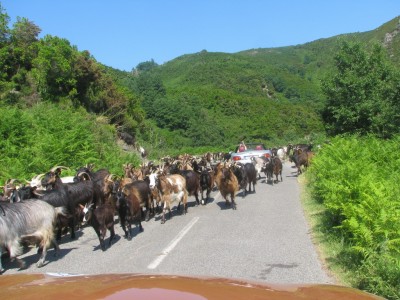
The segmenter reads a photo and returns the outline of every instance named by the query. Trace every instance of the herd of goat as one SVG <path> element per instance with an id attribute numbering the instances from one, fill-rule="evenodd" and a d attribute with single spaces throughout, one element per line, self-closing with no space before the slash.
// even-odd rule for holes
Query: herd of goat
<path id="1" fill-rule="evenodd" d="M 309 148 L 293 147 L 284 151 L 283 158 L 274 151 L 271 157 L 254 157 L 251 163 L 243 164 L 230 161 L 226 155 L 208 153 L 201 156 L 182 155 L 174 158 L 168 157 L 162 158 L 159 164 L 148 162 L 136 167 L 128 163 L 123 166 L 123 176 L 117 176 L 104 169 L 94 170 L 94 165 L 87 165 L 77 170 L 75 176 L 61 177 L 62 169 L 69 169 L 59 165 L 45 173 L 33 177 L 27 185 L 19 186 L 16 179 L 8 179 L 3 187 L 4 192 L 1 196 L 0 209 L 0 249 L 2 254 L 7 254 L 11 260 L 16 259 L 21 269 L 25 267 L 24 262 L 17 257 L 22 253 L 24 245 L 37 245 L 40 257 L 36 267 L 43 266 L 48 248 L 52 244 L 57 254 L 58 244 L 65 230 L 70 230 L 71 239 L 75 239 L 75 229 L 85 223 L 93 227 L 99 239 L 101 250 L 106 251 L 105 239 L 106 233 L 110 230 L 109 247 L 115 235 L 114 226 L 116 215 L 127 239 L 131 239 L 131 226 L 137 224 L 141 232 L 143 230 L 141 222 L 144 217 L 146 221 L 162 211 L 161 223 L 166 222 L 166 212 L 171 219 L 171 209 L 176 203 L 179 210 L 186 214 L 188 196 L 194 196 L 198 205 L 205 205 L 210 198 L 210 194 L 213 189 L 218 189 L 228 206 L 236 209 L 235 195 L 241 190 L 243 198 L 249 192 L 255 192 L 255 186 L 263 171 L 266 177 L 266 181 L 272 183 L 282 181 L 282 162 L 291 149 L 293 153 L 289 156 L 290 161 L 294 162 L 300 175 L 303 166 L 307 167 L 312 154 Z M 0 274 L 5 271 L 0 260 Z"/>

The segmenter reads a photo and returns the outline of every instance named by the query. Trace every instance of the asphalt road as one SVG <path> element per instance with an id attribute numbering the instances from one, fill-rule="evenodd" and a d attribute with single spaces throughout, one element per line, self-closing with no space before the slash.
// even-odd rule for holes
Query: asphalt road
<path id="1" fill-rule="evenodd" d="M 16 263 L 3 258 L 3 265 L 7 271 L 3 274 L 24 273 L 98 274 L 105 273 L 130 273 L 165 274 L 224 277 L 272 283 L 334 283 L 323 268 L 311 239 L 308 226 L 300 202 L 300 192 L 295 171 L 289 163 L 285 163 L 283 170 L 283 181 L 273 185 L 266 183 L 263 176 L 256 185 L 256 191 L 243 198 L 241 192 L 236 195 L 237 210 L 225 207 L 225 203 L 218 191 L 213 191 L 211 202 L 204 206 L 195 206 L 195 197 L 189 197 L 188 214 L 182 215 L 173 209 L 173 217 L 162 224 L 159 215 L 147 222 L 142 222 L 145 231 L 139 232 L 137 227 L 132 228 L 133 238 L 130 242 L 124 238 L 122 228 L 116 223 L 116 237 L 111 247 L 104 252 L 99 247 L 99 241 L 93 229 L 89 226 L 77 232 L 77 240 L 71 241 L 69 236 L 64 236 L 60 244 L 61 250 L 56 258 L 53 249 L 49 250 L 46 259 L 46 265 L 41 268 L 36 267 L 38 256 L 34 247 L 20 257 L 27 263 L 27 269 L 19 270 Z"/>

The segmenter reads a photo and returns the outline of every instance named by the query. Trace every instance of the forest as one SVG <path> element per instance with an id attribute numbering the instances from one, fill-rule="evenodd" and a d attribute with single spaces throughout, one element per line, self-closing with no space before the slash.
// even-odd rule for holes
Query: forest
<path id="1" fill-rule="evenodd" d="M 64 38 L 49 35 L 39 38 L 42 29 L 23 16 L 11 25 L 5 8 L 0 4 L 0 185 L 8 178 L 30 178 L 56 165 L 69 166 L 73 170 L 87 163 L 94 163 L 98 168 L 107 167 L 116 175 L 122 172 L 122 164 L 129 162 L 137 165 L 141 162 L 136 152 L 124 151 L 118 143 L 118 133 L 129 133 L 134 139 L 134 144 L 144 146 L 151 159 L 182 153 L 200 154 L 209 151 L 231 151 L 241 140 L 261 142 L 270 147 L 284 146 L 290 143 L 309 143 L 322 146 L 307 176 L 312 195 L 323 211 L 323 225 L 321 230 L 342 245 L 336 256 L 345 270 L 351 273 L 353 286 L 393 299 L 400 299 L 398 284 L 400 280 L 400 203 L 396 173 L 400 160 L 398 146 L 400 123 L 400 18 L 391 20 L 372 31 L 340 35 L 300 45 L 277 48 L 250 49 L 231 54 L 203 51 L 178 57 L 161 65 L 152 60 L 140 63 L 129 72 L 118 70 L 102 64 L 86 50 L 80 50 Z M 373 171 L 385 166 L 381 174 Z"/>

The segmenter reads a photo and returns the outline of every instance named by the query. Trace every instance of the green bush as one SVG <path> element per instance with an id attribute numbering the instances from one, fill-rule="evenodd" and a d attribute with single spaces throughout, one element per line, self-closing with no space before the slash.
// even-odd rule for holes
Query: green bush
<path id="1" fill-rule="evenodd" d="M 398 299 L 400 292 L 398 288 L 400 273 L 400 190 L 399 182 L 400 178 L 400 155 L 398 151 L 399 137 L 389 140 L 383 140 L 370 136 L 364 137 L 349 136 L 334 138 L 331 144 L 323 146 L 313 161 L 308 173 L 309 181 L 314 198 L 326 206 L 326 231 L 333 235 L 343 238 L 344 242 L 343 252 L 339 255 L 354 263 L 346 266 L 354 271 L 356 286 L 377 293 L 378 287 L 370 289 L 379 282 L 379 286 L 387 286 L 378 293 L 392 299 Z M 382 260 L 394 262 L 390 266 Z M 369 272 L 364 271 L 373 265 Z M 396 298 L 392 295 L 397 290 Z M 384 277 L 390 273 L 389 279 Z"/>
<path id="2" fill-rule="evenodd" d="M 71 168 L 70 173 L 73 173 L 75 169 L 88 163 L 94 163 L 97 168 L 108 168 L 112 173 L 122 174 L 122 164 L 129 162 L 139 165 L 139 159 L 135 154 L 122 152 L 115 142 L 116 133 L 113 126 L 96 121 L 95 117 L 87 113 L 83 109 L 79 110 L 47 103 L 43 103 L 26 110 L 8 106 L 0 107 L 2 118 L 0 122 L 0 150 L 2 154 L 0 158 L 0 181 L 3 182 L 9 178 L 28 179 L 37 174 L 45 172 L 55 165 L 63 165 Z"/>

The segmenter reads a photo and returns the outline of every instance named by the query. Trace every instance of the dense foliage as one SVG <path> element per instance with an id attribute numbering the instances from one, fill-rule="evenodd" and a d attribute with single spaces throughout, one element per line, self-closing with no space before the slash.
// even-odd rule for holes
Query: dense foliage
<path id="1" fill-rule="evenodd" d="M 317 112 L 318 105 L 313 103 L 320 103 L 322 96 L 317 85 L 309 83 L 306 79 L 302 80 L 295 79 L 297 75 L 291 75 L 289 82 L 294 86 L 299 82 L 296 89 L 292 88 L 286 88 L 285 81 L 271 74 L 278 74 L 278 68 L 273 68 L 253 57 L 241 54 L 209 53 L 205 51 L 198 54 L 184 56 L 145 72 L 140 72 L 137 76 L 137 92 L 141 95 L 143 107 L 146 112 L 147 117 L 155 122 L 159 128 L 165 129 L 181 138 L 177 146 L 190 145 L 195 147 L 202 146 L 218 146 L 229 149 L 241 139 L 262 141 L 271 146 L 287 143 L 296 139 L 304 139 L 313 134 L 324 134 L 324 129 L 321 118 Z M 279 92 L 275 91 L 273 84 L 274 80 Z"/>
<path id="2" fill-rule="evenodd" d="M 76 108 L 83 107 L 89 112 L 107 116 L 114 125 L 122 126 L 124 130 L 134 134 L 137 129 L 143 121 L 144 115 L 138 98 L 126 89 L 116 84 L 111 76 L 107 74 L 104 67 L 95 61 L 88 51 L 78 51 L 75 46 L 71 46 L 68 40 L 48 35 L 39 40 L 40 28 L 26 18 L 18 18 L 11 29 L 8 25 L 9 19 L 0 4 L 0 75 L 0 102 L 26 108 L 42 102 L 64 103 Z"/>
<path id="3" fill-rule="evenodd" d="M 400 127 L 400 74 L 389 61 L 387 54 L 381 45 L 375 44 L 370 53 L 359 43 L 350 43 L 344 42 L 335 58 L 336 69 L 334 74 L 326 78 L 323 85 L 323 89 L 328 99 L 324 114 L 325 123 L 331 134 L 354 133 L 364 134 L 372 133 L 384 138 L 389 138 L 393 135 L 399 133 Z"/>
<path id="4" fill-rule="evenodd" d="M 96 118 L 82 110 L 76 110 L 63 106 L 47 103 L 36 105 L 29 110 L 24 110 L 14 107 L 4 106 L 0 108 L 2 119 L 0 123 L 0 150 L 2 154 L 0 158 L 0 182 L 4 183 L 7 178 L 29 179 L 38 174 L 45 172 L 56 165 L 63 165 L 71 168 L 70 173 L 74 174 L 76 169 L 89 163 L 94 163 L 97 168 L 105 167 L 115 174 L 122 175 L 122 165 L 127 162 L 139 163 L 137 156 L 122 152 L 115 142 L 115 128 L 111 126 L 101 118 Z"/>
<path id="5" fill-rule="evenodd" d="M 375 137 L 363 137 L 352 136 L 334 138 L 331 144 L 325 145 L 314 159 L 310 168 L 307 172 L 315 199 L 325 205 L 325 229 L 327 236 L 334 236 L 344 244 L 342 252 L 337 254 L 345 269 L 351 269 L 354 273 L 353 284 L 357 287 L 391 299 L 400 299 L 399 285 L 400 279 L 400 187 L 398 183 L 400 179 L 400 155 L 398 149 L 400 139 L 399 135 L 391 140 L 384 141 Z"/>

